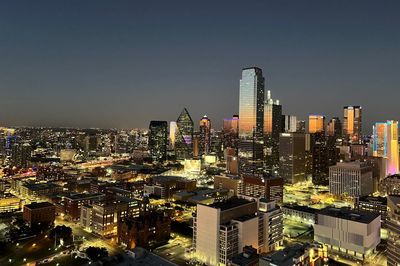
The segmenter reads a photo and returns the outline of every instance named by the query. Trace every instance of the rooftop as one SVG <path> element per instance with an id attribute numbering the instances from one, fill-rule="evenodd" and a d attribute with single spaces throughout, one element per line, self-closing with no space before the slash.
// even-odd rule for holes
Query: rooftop
<path id="1" fill-rule="evenodd" d="M 309 213 L 314 214 L 319 210 L 317 209 L 306 206 L 295 204 L 285 204 L 281 207 L 284 208 L 285 208 L 299 211 Z"/>
<path id="2" fill-rule="evenodd" d="M 370 223 L 378 217 L 379 217 L 379 214 L 370 212 L 363 212 L 347 209 L 349 208 L 341 208 L 327 207 L 317 212 L 318 215 L 323 215 L 340 218 L 342 219 L 355 221 L 358 222 L 368 224 Z"/>
<path id="3" fill-rule="evenodd" d="M 245 199 L 234 197 L 222 202 L 217 202 L 210 205 L 208 206 L 210 207 L 218 209 L 221 209 L 221 211 L 231 209 L 243 205 L 247 204 L 252 203 L 252 202 Z"/>
<path id="4" fill-rule="evenodd" d="M 379 197 L 369 196 L 364 196 L 359 198 L 359 201 L 366 202 L 375 202 L 379 203 L 383 205 L 387 205 L 387 198 L 385 197 L 377 196 Z"/>
<path id="5" fill-rule="evenodd" d="M 287 247 L 284 249 L 267 256 L 264 256 L 260 259 L 271 262 L 275 265 L 286 266 L 292 266 L 293 264 L 293 259 L 295 259 L 301 257 L 305 252 L 308 246 L 307 244 L 295 244 L 295 245 Z"/>
<path id="6" fill-rule="evenodd" d="M 32 209 L 30 210 L 35 209 L 37 209 L 49 207 L 55 206 L 54 205 L 48 202 L 34 202 L 32 203 L 24 206 L 27 208 Z"/>

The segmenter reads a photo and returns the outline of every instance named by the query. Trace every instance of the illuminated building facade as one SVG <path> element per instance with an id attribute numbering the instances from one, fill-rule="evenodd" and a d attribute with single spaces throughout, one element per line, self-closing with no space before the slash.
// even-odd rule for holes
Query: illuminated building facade
<path id="1" fill-rule="evenodd" d="M 194 124 L 192 119 L 186 108 L 184 108 L 177 120 L 176 124 L 177 126 L 176 130 L 175 145 L 175 150 L 177 160 L 189 159 L 192 157 L 193 149 L 193 138 Z"/>
<path id="2" fill-rule="evenodd" d="M 253 67 L 251 68 L 246 68 L 242 70 L 242 77 L 240 81 L 239 106 L 239 136 L 240 140 L 239 145 L 240 172 L 253 173 L 263 173 L 263 143 L 262 139 L 263 133 L 264 109 L 264 79 L 261 68 Z"/>
<path id="3" fill-rule="evenodd" d="M 324 116 L 320 115 L 309 115 L 309 133 L 319 133 L 324 132 L 325 118 Z"/>
<path id="4" fill-rule="evenodd" d="M 387 197 L 387 208 L 388 212 L 387 227 L 388 231 L 387 250 L 387 266 L 395 266 L 400 265 L 400 196 L 396 195 L 391 195 Z"/>
<path id="5" fill-rule="evenodd" d="M 334 195 L 338 196 L 347 195 L 345 196 L 356 197 L 367 196 L 373 192 L 373 178 L 372 169 L 367 163 L 363 162 L 349 162 L 345 163 L 338 163 L 337 165 L 329 167 L 329 192 Z"/>
<path id="6" fill-rule="evenodd" d="M 174 150 L 175 148 L 175 142 L 177 129 L 177 125 L 175 121 L 171 121 L 170 123 L 169 132 L 169 149 Z"/>
<path id="7" fill-rule="evenodd" d="M 270 251 L 283 242 L 283 215 L 281 209 L 272 201 L 260 199 L 258 208 L 256 201 L 248 201 L 244 199 L 234 197 L 225 201 L 207 205 L 198 204 L 196 214 L 193 219 L 193 243 L 196 258 L 208 265 L 231 265 L 229 262 L 232 258 L 238 255 L 245 246 L 251 246 L 256 249 L 259 253 Z"/>
<path id="8" fill-rule="evenodd" d="M 231 118 L 225 118 L 223 121 L 223 147 L 226 148 L 232 148 L 237 152 L 238 147 L 239 135 L 238 136 L 239 128 L 239 115 L 235 115 Z"/>
<path id="9" fill-rule="evenodd" d="M 352 143 L 356 143 L 360 142 L 361 138 L 362 122 L 362 107 L 360 106 L 345 106 L 344 109 L 343 130 L 343 137 L 345 137 L 348 141 Z"/>
<path id="10" fill-rule="evenodd" d="M 200 121 L 199 124 L 199 149 L 200 155 L 206 154 L 210 154 L 211 138 L 211 122 L 209 118 L 205 115 L 204 115 Z"/>
<path id="11" fill-rule="evenodd" d="M 292 133 L 297 132 L 297 117 L 292 115 L 282 115 L 282 132 L 287 133 Z"/>
<path id="12" fill-rule="evenodd" d="M 333 137 L 336 139 L 340 138 L 342 134 L 342 125 L 340 119 L 337 117 L 333 117 L 328 123 L 326 128 L 326 132 L 327 136 L 332 137 Z"/>
<path id="13" fill-rule="evenodd" d="M 271 92 L 267 90 L 267 98 L 265 102 L 264 109 L 264 131 L 263 129 L 264 137 L 264 143 L 265 171 L 268 173 L 273 173 L 278 168 L 279 164 L 279 135 L 282 131 L 282 107 L 279 102 L 279 100 L 274 101 L 271 97 Z"/>
<path id="14" fill-rule="evenodd" d="M 317 212 L 316 224 L 314 226 L 314 240 L 327 246 L 328 252 L 333 251 L 337 252 L 363 260 L 368 258 L 373 253 L 380 242 L 381 219 L 378 213 L 356 211 L 345 208 L 327 207 Z"/>
<path id="15" fill-rule="evenodd" d="M 376 123 L 373 128 L 373 157 L 382 157 L 387 159 L 386 175 L 393 175 L 399 173 L 399 154 L 398 131 L 398 121 L 389 121 L 382 123 Z"/>
<path id="16" fill-rule="evenodd" d="M 166 121 L 152 121 L 150 122 L 149 131 L 149 146 L 150 152 L 152 159 L 153 162 L 162 162 L 166 160 L 167 158 L 168 135 L 168 125 Z"/>

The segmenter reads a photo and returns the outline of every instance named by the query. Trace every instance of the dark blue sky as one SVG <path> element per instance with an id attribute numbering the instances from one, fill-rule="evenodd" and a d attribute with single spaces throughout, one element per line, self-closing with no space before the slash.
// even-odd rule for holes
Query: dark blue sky
<path id="1" fill-rule="evenodd" d="M 284 113 L 298 115 L 301 119 L 312 113 L 342 117 L 342 106 L 347 105 L 363 105 L 365 131 L 369 132 L 373 121 L 399 118 L 400 80 L 400 1 L 203 1 L 58 1 L 0 1 L 0 125 L 38 125 L 100 127 L 147 127 L 150 120 L 175 120 L 183 107 L 187 107 L 196 122 L 206 113 L 219 128 L 223 118 L 238 112 L 239 81 L 242 67 L 257 65 L 263 69 L 268 90 L 283 103 Z"/>

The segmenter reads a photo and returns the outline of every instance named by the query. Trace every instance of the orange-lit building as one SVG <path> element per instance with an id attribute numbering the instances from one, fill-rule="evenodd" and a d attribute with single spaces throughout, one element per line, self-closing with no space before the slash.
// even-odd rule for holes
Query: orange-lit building
<path id="1" fill-rule="evenodd" d="M 325 118 L 324 116 L 320 115 L 309 115 L 309 133 L 317 133 L 324 132 Z"/>
<path id="2" fill-rule="evenodd" d="M 388 121 L 381 123 L 376 123 L 373 128 L 373 157 L 379 157 L 386 158 L 387 162 L 386 175 L 391 175 L 399 173 L 399 154 L 398 131 L 398 121 Z"/>
<path id="3" fill-rule="evenodd" d="M 343 135 L 346 139 L 352 143 L 357 143 L 361 140 L 362 120 L 362 107 L 360 106 L 345 106 L 344 109 L 343 130 Z"/>

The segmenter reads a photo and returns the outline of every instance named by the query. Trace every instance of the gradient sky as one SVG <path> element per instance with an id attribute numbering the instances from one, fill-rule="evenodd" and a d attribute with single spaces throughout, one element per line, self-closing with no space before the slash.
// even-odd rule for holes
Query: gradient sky
<path id="1" fill-rule="evenodd" d="M 369 133 L 373 122 L 399 118 L 400 79 L 400 1 L 297 1 L 120 1 L 116 0 L 68 1 L 18 1 L 0 1 L 0 125 L 24 125 L 102 127 L 148 127 L 149 120 L 176 120 L 183 107 L 187 107 L 196 123 L 204 113 L 209 116 L 216 127 L 220 127 L 222 119 L 238 112 L 239 79 L 242 67 L 257 66 L 263 68 L 267 89 L 272 90 L 273 97 L 280 100 L 285 114 L 292 114 L 304 119 L 309 114 L 322 114 L 328 117 L 338 116 L 342 119 L 342 106 L 347 105 L 362 105 L 364 109 L 364 130 Z"/>

